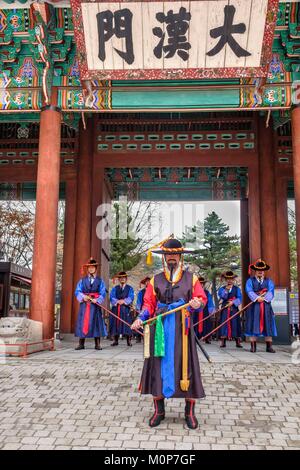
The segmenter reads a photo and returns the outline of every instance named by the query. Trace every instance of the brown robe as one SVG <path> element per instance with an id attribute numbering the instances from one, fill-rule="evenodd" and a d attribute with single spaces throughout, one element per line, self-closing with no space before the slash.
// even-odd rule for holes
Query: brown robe
<path id="1" fill-rule="evenodd" d="M 182 334 L 181 311 L 175 314 L 175 353 L 174 351 L 175 393 L 171 398 L 203 398 L 205 395 L 202 383 L 199 362 L 196 348 L 195 335 L 192 323 L 189 330 L 188 339 L 188 379 L 190 383 L 188 391 L 182 391 L 180 387 L 180 381 L 182 378 Z M 157 302 L 166 303 L 172 303 L 182 298 L 187 302 L 194 297 L 202 297 L 203 302 L 206 302 L 206 296 L 198 280 L 193 286 L 193 274 L 188 271 L 183 271 L 182 277 L 177 283 L 173 284 L 172 294 L 172 298 L 167 298 L 170 294 L 169 288 L 170 284 L 166 278 L 164 272 L 154 276 L 154 280 L 148 285 L 144 299 L 143 310 L 147 309 L 151 313 L 151 307 L 155 307 L 155 297 Z M 150 326 L 150 358 L 145 359 L 139 389 L 142 394 L 150 394 L 156 397 L 163 396 L 162 390 L 161 367 L 161 358 L 154 356 L 155 325 Z M 155 314 L 162 313 L 165 309 L 159 311 L 155 309 Z"/>

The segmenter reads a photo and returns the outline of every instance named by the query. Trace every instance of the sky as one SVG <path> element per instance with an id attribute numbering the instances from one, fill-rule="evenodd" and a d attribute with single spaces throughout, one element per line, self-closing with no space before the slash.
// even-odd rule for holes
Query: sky
<path id="1" fill-rule="evenodd" d="M 148 227 L 149 232 L 151 231 L 153 238 L 153 243 L 159 242 L 173 233 L 175 237 L 180 237 L 184 231 L 185 226 L 193 226 L 198 220 L 203 221 L 210 212 L 215 211 L 224 223 L 228 225 L 230 229 L 228 235 L 240 235 L 240 205 L 239 201 L 222 201 L 202 202 L 196 201 L 194 202 L 182 202 L 178 203 L 170 202 L 158 203 L 157 206 L 158 211 L 152 219 Z"/>

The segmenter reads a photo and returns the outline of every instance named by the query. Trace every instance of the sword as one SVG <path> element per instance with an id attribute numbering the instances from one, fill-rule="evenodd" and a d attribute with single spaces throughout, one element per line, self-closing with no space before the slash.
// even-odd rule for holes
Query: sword
<path id="1" fill-rule="evenodd" d="M 198 338 L 195 333 L 195 340 L 197 345 L 209 363 L 210 363 L 214 362 L 212 360 L 203 346 L 200 342 Z"/>

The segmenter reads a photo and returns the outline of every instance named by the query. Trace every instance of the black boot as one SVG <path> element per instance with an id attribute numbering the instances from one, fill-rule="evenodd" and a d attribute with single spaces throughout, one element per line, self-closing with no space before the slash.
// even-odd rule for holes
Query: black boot
<path id="1" fill-rule="evenodd" d="M 127 335 L 126 340 L 127 338 L 127 346 L 131 347 L 132 345 L 131 340 L 131 336 Z"/>
<path id="2" fill-rule="evenodd" d="M 266 352 L 270 353 L 274 353 L 276 352 L 272 347 L 272 341 L 267 341 L 266 344 Z"/>
<path id="3" fill-rule="evenodd" d="M 158 426 L 165 417 L 165 413 L 164 400 L 163 398 L 159 399 L 157 398 L 153 398 L 154 406 L 155 411 L 153 415 L 150 419 L 149 421 L 149 425 L 150 427 L 154 427 Z"/>
<path id="4" fill-rule="evenodd" d="M 243 348 L 243 346 L 241 344 L 241 339 L 239 338 L 235 338 L 236 343 L 236 347 L 239 348 Z"/>
<path id="5" fill-rule="evenodd" d="M 140 334 L 139 333 L 137 337 L 136 335 L 136 343 L 141 343 L 141 338 L 142 338 Z"/>
<path id="6" fill-rule="evenodd" d="M 79 343 L 77 347 L 76 346 L 75 350 L 80 350 L 85 349 L 85 338 L 79 338 Z"/>
<path id="7" fill-rule="evenodd" d="M 185 411 L 185 420 L 187 424 L 187 426 L 191 429 L 197 429 L 198 427 L 198 421 L 194 414 L 195 408 L 195 400 L 189 399 L 190 400 L 186 400 Z"/>
<path id="8" fill-rule="evenodd" d="M 251 347 L 250 351 L 253 353 L 256 353 L 256 341 L 251 341 Z"/>
<path id="9" fill-rule="evenodd" d="M 114 340 L 112 344 L 110 345 L 113 346 L 118 346 L 118 343 L 119 335 L 115 335 L 114 338 Z"/>
<path id="10" fill-rule="evenodd" d="M 220 347 L 223 348 L 227 347 L 226 346 L 226 338 L 221 338 L 221 343 Z"/>
<path id="11" fill-rule="evenodd" d="M 102 350 L 101 346 L 100 345 L 100 337 L 96 337 L 94 338 L 95 342 L 95 350 Z"/>
<path id="12" fill-rule="evenodd" d="M 211 337 L 208 337 L 205 341 L 206 344 L 211 344 Z"/>

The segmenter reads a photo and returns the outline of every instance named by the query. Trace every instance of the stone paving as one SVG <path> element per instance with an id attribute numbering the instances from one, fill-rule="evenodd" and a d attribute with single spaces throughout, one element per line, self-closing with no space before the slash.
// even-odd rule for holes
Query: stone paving
<path id="1" fill-rule="evenodd" d="M 40 353 L 21 359 L 0 357 L 0 449 L 112 449 L 167 449 L 171 450 L 232 449 L 300 449 L 300 366 L 291 363 L 291 349 L 287 347 L 276 347 L 277 354 L 267 354 L 263 345 L 259 345 L 260 352 L 255 355 L 248 352 L 249 345 L 238 351 L 232 343 L 223 351 L 215 343 L 206 347 L 214 362 L 209 363 L 199 354 L 206 398 L 197 403 L 197 415 L 201 426 L 195 431 L 188 430 L 185 426 L 183 414 L 184 406 L 183 400 L 168 400 L 166 408 L 167 414 L 165 421 L 156 429 L 148 428 L 148 420 L 152 410 L 151 397 L 141 397 L 137 391 L 142 365 L 142 346 L 136 344 L 130 349 L 122 340 L 118 348 L 111 348 L 108 341 L 103 342 L 103 351 L 94 351 L 92 341 L 84 351 L 74 351 L 74 342 L 57 342 L 57 351 Z"/>

